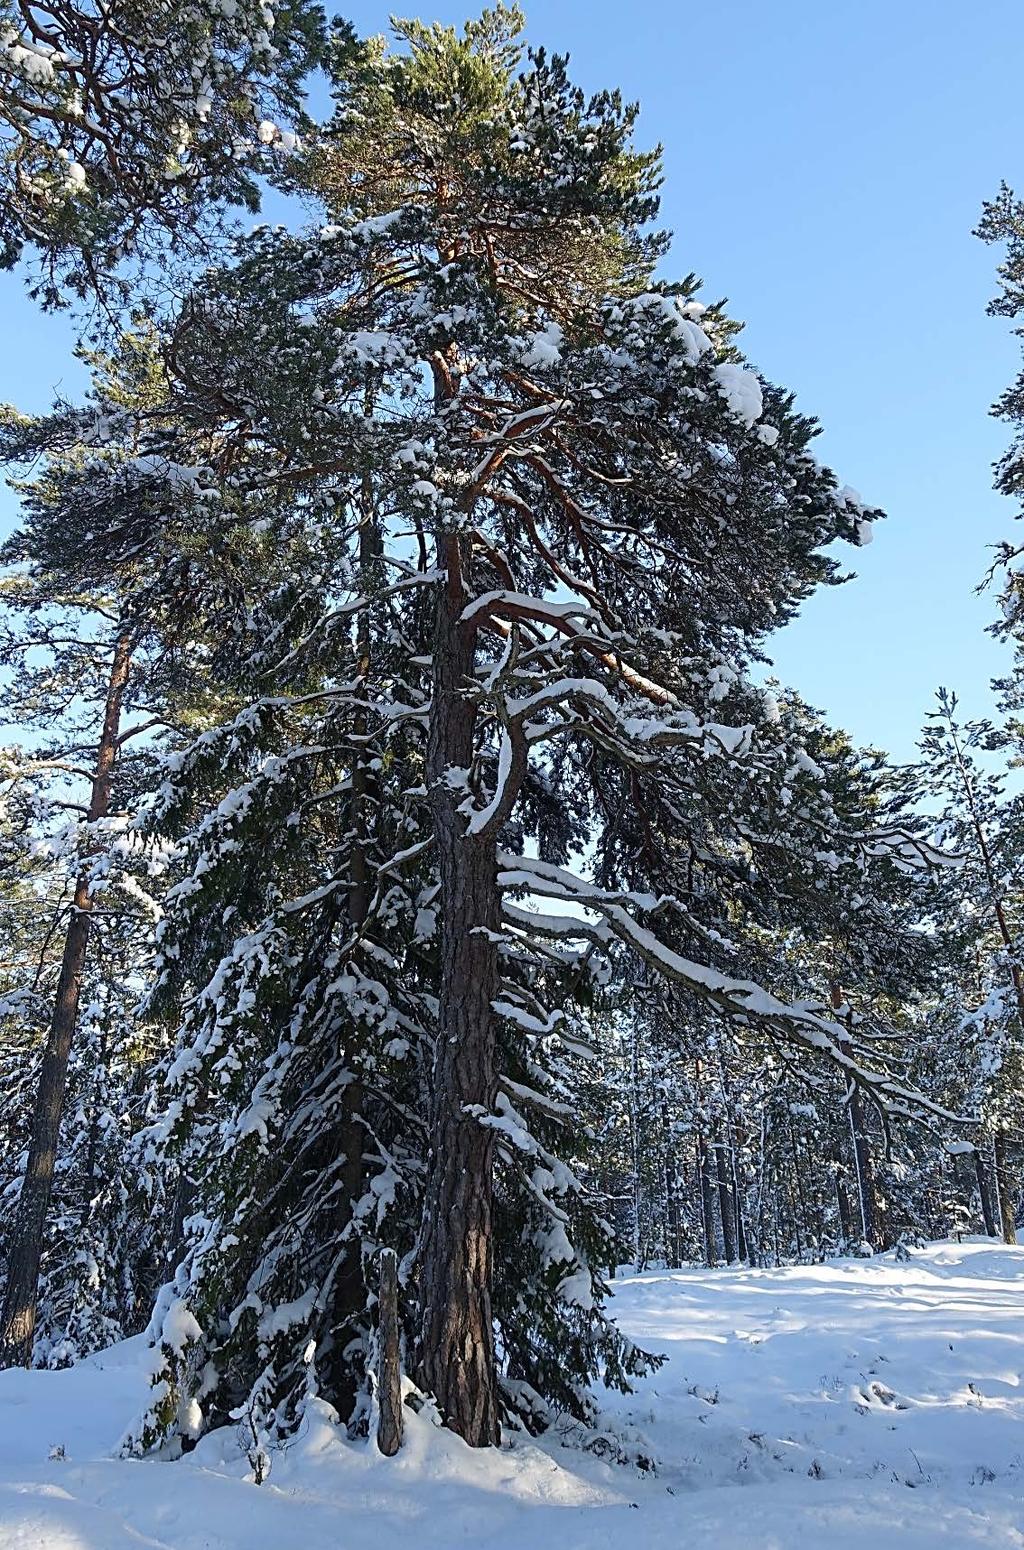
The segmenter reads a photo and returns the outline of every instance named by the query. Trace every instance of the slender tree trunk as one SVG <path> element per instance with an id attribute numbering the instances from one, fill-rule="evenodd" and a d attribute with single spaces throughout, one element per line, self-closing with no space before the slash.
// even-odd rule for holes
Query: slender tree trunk
<path id="1" fill-rule="evenodd" d="M 986 1233 L 991 1237 L 995 1237 L 999 1235 L 992 1207 L 992 1200 L 980 1150 L 975 1147 L 974 1156 L 974 1163 L 977 1186 L 979 1194 Z"/>
<path id="2" fill-rule="evenodd" d="M 636 1031 L 634 1026 L 630 1036 L 630 1071 L 628 1113 L 629 1114 L 632 1173 L 633 1213 L 633 1262 L 635 1270 L 640 1271 L 646 1269 L 646 1255 L 643 1238 L 643 1196 L 641 1176 L 641 1146 L 639 1109 L 640 1105 Z"/>
<path id="3" fill-rule="evenodd" d="M 857 1183 L 860 1212 L 860 1223 L 864 1241 L 873 1249 L 879 1248 L 879 1218 L 870 1146 L 866 1128 L 862 1099 L 859 1086 L 853 1077 L 849 1077 L 847 1084 L 847 1100 L 854 1165 Z M 838 1014 L 842 1008 L 842 990 L 837 984 L 831 987 L 831 1000 L 834 1013 Z M 848 1043 L 840 1040 L 840 1050 L 848 1057 L 852 1054 Z"/>
<path id="4" fill-rule="evenodd" d="M 468 836 L 458 806 L 466 793 L 449 781 L 462 779 L 472 763 L 475 707 L 463 692 L 474 667 L 474 635 L 459 621 L 464 599 L 452 576 L 469 574 L 468 541 L 448 538 L 446 556 L 448 581 L 439 589 L 433 659 L 433 697 L 428 738 L 427 773 L 441 886 L 441 971 L 437 1043 L 434 1063 L 430 1149 L 419 1251 L 421 1318 L 419 1360 L 420 1383 L 435 1396 L 445 1422 L 472 1446 L 490 1446 L 500 1441 L 491 1297 L 492 1261 L 493 1131 L 480 1123 L 480 1116 L 493 1111 L 496 1086 L 495 1028 L 492 1006 L 500 982 L 494 936 L 501 922 L 494 836 Z"/>
<path id="5" fill-rule="evenodd" d="M 860 1223 L 864 1241 L 873 1249 L 878 1247 L 877 1215 L 870 1149 L 865 1129 L 862 1101 L 858 1085 L 851 1081 L 848 1090 L 848 1108 L 852 1147 L 858 1191 Z"/>
<path id="6" fill-rule="evenodd" d="M 52 1017 L 42 1064 L 31 1129 L 27 1166 L 12 1234 L 4 1302 L 0 1322 L 0 1367 L 30 1366 L 36 1320 L 38 1279 L 46 1217 L 51 1199 L 59 1133 L 65 1101 L 68 1065 L 77 1021 L 90 932 L 92 901 L 89 878 L 84 871 L 77 879 Z M 106 816 L 109 809 L 112 771 L 117 752 L 121 707 L 130 669 L 131 639 L 123 633 L 114 644 L 102 726 L 88 810 L 90 824 Z"/>
<path id="7" fill-rule="evenodd" d="M 716 1221 L 715 1216 L 714 1183 L 712 1177 L 707 1147 L 702 1136 L 698 1143 L 698 1162 L 701 1193 L 703 1233 L 706 1259 L 709 1267 L 714 1267 L 718 1262 Z"/>
<path id="8" fill-rule="evenodd" d="M 1000 1222 L 1003 1240 L 1006 1244 L 1013 1245 L 1017 1244 L 1017 1238 L 1013 1207 L 1013 1196 L 1007 1162 L 1005 1132 L 997 1131 L 993 1142 L 994 1174 L 997 1191 Z"/>
<path id="9" fill-rule="evenodd" d="M 350 849 L 349 926 L 356 933 L 365 925 L 371 899 L 368 848 L 368 806 L 371 776 L 364 741 L 369 730 L 366 710 L 360 705 L 353 718 L 354 751 L 352 760 L 349 815 Z M 341 1156 L 338 1231 L 350 1231 L 355 1207 L 363 1195 L 365 1135 L 363 1121 L 364 1087 L 357 1049 L 351 1048 L 345 1054 L 351 1070 L 342 1097 L 337 1133 L 337 1150 Z M 353 1323 L 366 1307 L 366 1293 L 360 1241 L 351 1235 L 334 1284 L 333 1321 L 340 1338 L 339 1358 L 331 1398 L 342 1419 L 350 1417 L 358 1395 L 358 1379 L 343 1356 Z M 359 584 L 364 597 L 373 595 L 373 569 L 378 557 L 379 542 L 369 479 L 363 482 L 363 505 L 359 539 Z M 371 628 L 368 606 L 357 615 L 356 658 L 360 698 L 366 698 L 371 665 Z"/>
<path id="10" fill-rule="evenodd" d="M 381 1252 L 378 1309 L 378 1382 L 377 1386 L 378 1408 L 377 1445 L 381 1453 L 390 1457 L 399 1451 L 403 1439 L 403 1417 L 401 1393 L 400 1328 L 398 1306 L 397 1257 L 393 1249 L 385 1249 Z"/>
<path id="11" fill-rule="evenodd" d="M 846 1247 L 852 1246 L 855 1238 L 855 1229 L 849 1194 L 844 1175 L 846 1167 L 841 1152 L 838 1148 L 834 1161 L 834 1181 L 841 1233 Z"/>
<path id="12" fill-rule="evenodd" d="M 724 1254 L 727 1264 L 734 1264 L 738 1256 L 733 1197 L 731 1186 L 728 1155 L 719 1130 L 716 1135 L 714 1150 L 716 1161 L 719 1207 L 722 1226 Z"/>
<path id="13" fill-rule="evenodd" d="M 741 1188 L 739 1156 L 740 1139 L 735 1125 L 730 1082 L 725 1061 L 719 1051 L 719 1069 L 725 1108 L 725 1140 L 727 1151 L 730 1183 L 733 1199 L 733 1218 L 735 1226 L 736 1245 L 739 1261 L 748 1261 L 748 1248 L 743 1209 L 743 1196 Z"/>
<path id="14" fill-rule="evenodd" d="M 662 1096 L 661 1105 L 661 1114 L 664 1156 L 664 1185 L 666 1204 L 665 1235 L 668 1265 L 676 1269 L 681 1263 L 678 1169 L 675 1144 L 666 1100 Z"/>

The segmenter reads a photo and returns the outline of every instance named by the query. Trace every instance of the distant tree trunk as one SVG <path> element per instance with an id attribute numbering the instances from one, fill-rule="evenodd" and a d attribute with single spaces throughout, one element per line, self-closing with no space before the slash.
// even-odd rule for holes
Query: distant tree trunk
<path id="1" fill-rule="evenodd" d="M 997 1130 L 993 1145 L 994 1173 L 1003 1241 L 1007 1244 L 1016 1245 L 1017 1237 L 1013 1206 L 1013 1195 L 1007 1162 L 1005 1133 Z"/>
<path id="2" fill-rule="evenodd" d="M 377 1386 L 378 1408 L 377 1445 L 381 1453 L 390 1457 L 398 1452 L 403 1440 L 403 1420 L 401 1388 L 400 1331 L 398 1304 L 397 1256 L 393 1249 L 385 1249 L 381 1252 L 378 1311 L 378 1379 Z"/>
<path id="3" fill-rule="evenodd" d="M 879 1248 L 879 1219 L 870 1144 L 867 1132 L 860 1088 L 854 1077 L 848 1076 L 846 1099 L 849 1118 L 854 1167 L 857 1182 L 860 1223 L 864 1242 L 874 1249 Z M 842 1008 L 842 990 L 837 984 L 830 987 L 833 1012 L 838 1015 Z M 852 1050 L 846 1041 L 840 1041 L 841 1052 L 849 1059 Z"/>
<path id="4" fill-rule="evenodd" d="M 866 1132 L 860 1089 L 855 1081 L 851 1081 L 848 1088 L 848 1108 L 852 1148 L 856 1174 L 861 1228 L 864 1241 L 872 1248 L 878 1248 L 878 1236 L 877 1213 L 870 1147 Z"/>
<path id="5" fill-rule="evenodd" d="M 800 1231 L 802 1227 L 805 1238 L 811 1231 L 803 1185 L 802 1172 L 799 1152 L 792 1120 L 789 1121 L 789 1134 L 796 1192 L 796 1204 L 794 1204 L 794 1219 L 799 1218 L 799 1224 L 797 1228 L 798 1253 L 802 1259 L 804 1249 L 800 1245 Z"/>
<path id="6" fill-rule="evenodd" d="M 715 1215 L 715 1194 L 707 1146 L 702 1136 L 698 1140 L 698 1165 L 702 1210 L 702 1221 L 705 1255 L 708 1266 L 713 1268 L 718 1262 L 716 1222 Z"/>
<path id="7" fill-rule="evenodd" d="M 993 1211 L 990 1191 L 980 1150 L 976 1147 L 974 1151 L 974 1168 L 986 1233 L 991 1237 L 995 1237 L 999 1235 Z"/>
<path id="8" fill-rule="evenodd" d="M 849 1194 L 844 1175 L 846 1169 L 841 1154 L 838 1149 L 832 1164 L 841 1234 L 847 1248 L 853 1244 L 855 1237 L 854 1221 Z"/>
<path id="9" fill-rule="evenodd" d="M 436 1399 L 445 1422 L 472 1446 L 496 1445 L 500 1438 L 492 1309 L 492 1173 L 494 1134 L 477 1116 L 493 1111 L 496 1086 L 495 1032 L 492 1005 L 500 984 L 495 940 L 500 922 L 495 839 L 466 835 L 458 806 L 465 793 L 452 790 L 448 772 L 469 770 L 473 756 L 475 708 L 463 691 L 474 666 L 474 635 L 459 621 L 464 598 L 454 579 L 469 572 L 469 541 L 448 537 L 445 552 L 448 580 L 439 588 L 433 660 L 433 697 L 428 738 L 427 776 L 440 878 L 441 967 L 437 1041 L 434 1066 L 429 1156 L 418 1259 L 421 1303 L 419 1381 Z"/>
<path id="10" fill-rule="evenodd" d="M 641 1147 L 639 1101 L 639 1075 L 636 1031 L 634 1026 L 630 1036 L 630 1067 L 628 1111 L 630 1135 L 632 1187 L 633 1227 L 633 1263 L 636 1270 L 641 1271 L 646 1268 L 646 1254 L 643 1229 L 643 1200 L 641 1170 Z"/>
<path id="11" fill-rule="evenodd" d="M 0 1320 L 0 1367 L 30 1366 L 36 1320 L 39 1271 L 46 1217 L 51 1199 L 60 1127 L 63 1115 L 69 1059 L 77 1023 L 91 924 L 92 896 L 87 872 L 77 878 L 50 1027 L 42 1063 L 30 1135 L 27 1165 L 11 1238 L 4 1302 Z M 130 669 L 132 640 L 124 633 L 114 643 L 87 818 L 90 824 L 104 818 L 109 810 L 112 772 L 117 752 L 122 702 Z"/>
<path id="12" fill-rule="evenodd" d="M 739 1149 L 740 1143 L 734 1122 L 731 1089 L 726 1063 L 719 1051 L 719 1067 L 725 1107 L 725 1139 L 727 1147 L 730 1183 L 733 1197 L 733 1218 L 735 1225 L 736 1245 L 739 1261 L 748 1261 L 748 1249 L 743 1210 L 743 1199 L 740 1183 Z"/>
<path id="13" fill-rule="evenodd" d="M 664 1207 L 663 1234 L 666 1265 L 673 1269 L 678 1263 L 677 1201 L 674 1174 L 674 1150 L 671 1139 L 671 1124 L 667 1103 L 663 1093 L 660 1103 L 662 1161 L 661 1172 Z"/>
<path id="14" fill-rule="evenodd" d="M 726 1262 L 731 1265 L 736 1262 L 738 1255 L 733 1196 L 731 1184 L 728 1153 L 719 1131 L 716 1136 L 714 1148 L 716 1162 L 720 1217 L 722 1223 L 723 1245 Z"/>

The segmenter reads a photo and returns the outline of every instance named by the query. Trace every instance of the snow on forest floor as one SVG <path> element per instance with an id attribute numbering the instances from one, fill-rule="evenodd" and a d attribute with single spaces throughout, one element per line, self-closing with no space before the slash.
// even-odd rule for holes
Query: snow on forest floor
<path id="1" fill-rule="evenodd" d="M 306 1418 L 302 1437 L 275 1458 L 267 1484 L 250 1484 L 230 1430 L 212 1434 L 180 1462 L 128 1461 L 110 1456 L 143 1396 L 142 1341 L 129 1341 L 64 1372 L 0 1373 L 0 1550 L 397 1550 L 486 1545 L 491 1550 L 784 1550 L 1024 1546 L 1024 1251 L 976 1241 L 935 1244 L 900 1263 L 892 1256 L 776 1270 L 652 1272 L 616 1281 L 615 1311 L 625 1330 L 669 1361 L 633 1394 L 607 1398 L 608 1427 L 657 1461 L 653 1473 L 609 1462 L 552 1438 L 479 1453 L 410 1411 L 406 1446 L 395 1461 L 343 1439 L 325 1411 Z"/>

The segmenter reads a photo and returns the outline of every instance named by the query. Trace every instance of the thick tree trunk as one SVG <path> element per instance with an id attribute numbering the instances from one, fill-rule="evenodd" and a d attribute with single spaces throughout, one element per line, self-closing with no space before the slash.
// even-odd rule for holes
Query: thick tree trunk
<path id="1" fill-rule="evenodd" d="M 1013 1245 L 1017 1244 L 1017 1237 L 1013 1206 L 1013 1194 L 1007 1162 L 1005 1133 L 998 1131 L 995 1136 L 993 1145 L 994 1173 L 997 1192 L 1000 1223 L 1003 1240 L 1006 1244 Z"/>
<path id="2" fill-rule="evenodd" d="M 378 1311 L 378 1381 L 377 1386 L 378 1408 L 377 1445 L 381 1453 L 390 1457 L 399 1451 L 403 1438 L 403 1419 L 401 1391 L 400 1332 L 398 1297 L 397 1257 L 394 1250 L 386 1249 L 381 1252 Z"/>
<path id="3" fill-rule="evenodd" d="M 63 1114 L 69 1059 L 76 1027 L 90 931 L 92 900 L 89 879 L 84 873 L 77 879 L 52 1017 L 41 1069 L 30 1136 L 28 1161 L 11 1238 L 4 1302 L 0 1322 L 0 1367 L 30 1366 L 36 1320 L 38 1279 L 46 1217 L 52 1193 L 59 1131 Z M 90 824 L 108 815 L 112 771 L 116 755 L 122 702 L 130 668 L 131 642 L 124 634 L 115 641 L 88 812 Z"/>
<path id="4" fill-rule="evenodd" d="M 447 556 L 448 581 L 439 591 L 433 662 L 433 697 L 428 741 L 427 770 L 441 888 L 442 954 L 437 1045 L 433 1073 L 431 1140 L 419 1250 L 420 1331 L 419 1381 L 436 1399 L 446 1424 L 473 1446 L 495 1445 L 500 1440 L 491 1298 L 492 1254 L 493 1133 L 479 1118 L 493 1111 L 496 1083 L 493 1002 L 499 981 L 495 939 L 500 920 L 494 837 L 468 836 L 458 808 L 466 793 L 458 784 L 472 763 L 475 707 L 463 692 L 474 665 L 474 637 L 459 621 L 463 597 L 452 576 L 468 572 L 468 544 L 449 538 Z"/>

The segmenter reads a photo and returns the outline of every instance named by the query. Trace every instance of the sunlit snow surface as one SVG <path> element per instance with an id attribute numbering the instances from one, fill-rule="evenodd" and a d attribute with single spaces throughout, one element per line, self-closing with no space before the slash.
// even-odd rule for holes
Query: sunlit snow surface
<path id="1" fill-rule="evenodd" d="M 779 1270 L 653 1272 L 616 1281 L 616 1313 L 627 1332 L 670 1359 L 636 1394 L 606 1400 L 609 1433 L 619 1447 L 656 1458 L 654 1473 L 611 1463 L 553 1439 L 476 1453 L 410 1411 L 407 1446 L 394 1462 L 342 1439 L 325 1409 L 306 1418 L 303 1437 L 274 1459 L 268 1484 L 249 1484 L 231 1430 L 213 1434 L 182 1462 L 123 1461 L 109 1455 L 143 1401 L 143 1343 L 130 1341 L 66 1372 L 0 1373 L 0 1550 L 430 1550 L 462 1545 L 508 1550 L 880 1550 L 1024 1545 L 1024 1251 L 974 1243 L 935 1245 L 900 1263 L 892 1257 Z"/>

